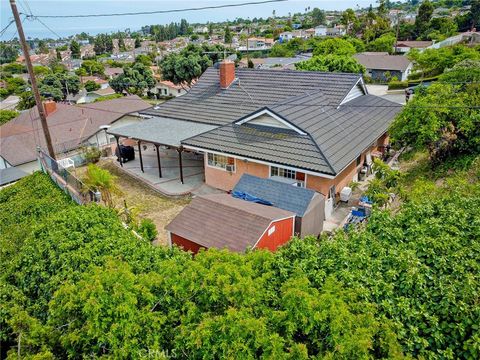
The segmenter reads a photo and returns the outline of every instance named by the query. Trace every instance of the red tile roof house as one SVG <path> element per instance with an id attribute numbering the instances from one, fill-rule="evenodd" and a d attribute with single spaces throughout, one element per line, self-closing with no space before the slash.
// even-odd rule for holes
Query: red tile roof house
<path id="1" fill-rule="evenodd" d="M 47 121 L 55 150 L 58 154 L 72 152 L 85 145 L 106 145 L 115 141 L 99 127 L 107 124 L 113 128 L 126 125 L 140 120 L 138 112 L 147 109 L 152 106 L 137 96 L 131 96 L 122 98 L 84 105 L 71 105 L 49 101 L 44 104 L 47 115 Z M 36 146 L 46 147 L 37 108 L 35 107 L 23 113 L 0 127 L 0 169 L 14 166 L 28 173 L 39 169 L 37 161 Z"/>
<path id="2" fill-rule="evenodd" d="M 141 113 L 152 117 L 141 123 L 117 128 L 109 132 L 116 136 L 135 139 L 176 148 L 179 152 L 190 151 L 204 154 L 204 175 L 206 184 L 226 191 L 232 190 L 244 172 L 263 178 L 271 178 L 314 190 L 326 196 L 325 215 L 329 218 L 336 197 L 344 187 L 357 178 L 364 164 L 370 165 L 373 157 L 388 144 L 387 129 L 402 106 L 383 98 L 368 94 L 362 76 L 358 74 L 328 73 L 287 70 L 280 71 L 260 69 L 235 69 L 233 62 L 221 62 L 218 68 L 209 68 L 187 94 L 164 103 Z M 170 128 L 175 128 L 174 135 Z"/>

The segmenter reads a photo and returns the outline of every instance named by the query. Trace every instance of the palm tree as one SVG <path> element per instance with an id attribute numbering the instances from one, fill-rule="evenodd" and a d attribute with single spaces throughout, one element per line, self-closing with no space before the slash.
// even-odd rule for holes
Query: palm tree
<path id="1" fill-rule="evenodd" d="M 120 194 L 121 192 L 116 183 L 117 177 L 109 172 L 109 171 L 101 168 L 94 164 L 89 164 L 84 178 L 82 179 L 86 190 L 94 191 L 98 191 L 102 194 L 102 199 L 106 206 L 112 208 L 114 207 L 113 200 L 113 194 Z"/>

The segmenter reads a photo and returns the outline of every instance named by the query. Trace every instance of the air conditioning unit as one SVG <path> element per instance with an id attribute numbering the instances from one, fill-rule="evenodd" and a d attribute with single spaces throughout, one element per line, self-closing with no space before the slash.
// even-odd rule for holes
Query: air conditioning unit
<path id="1" fill-rule="evenodd" d="M 230 164 L 226 165 L 225 169 L 227 169 L 225 170 L 229 172 L 233 172 L 235 171 L 235 167 L 236 166 Z"/>

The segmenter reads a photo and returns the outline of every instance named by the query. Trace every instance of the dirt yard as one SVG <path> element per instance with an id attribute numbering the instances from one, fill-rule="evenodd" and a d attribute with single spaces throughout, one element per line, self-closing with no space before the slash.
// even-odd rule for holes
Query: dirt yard
<path id="1" fill-rule="evenodd" d="M 122 193 L 121 195 L 114 195 L 114 202 L 117 207 L 122 207 L 125 199 L 128 207 L 134 208 L 137 213 L 139 218 L 149 218 L 154 222 L 158 231 L 158 239 L 155 244 L 162 245 L 167 245 L 167 233 L 163 228 L 191 201 L 190 197 L 178 199 L 174 199 L 163 196 L 137 180 L 120 171 L 110 160 L 103 160 L 96 165 L 108 170 L 113 174 L 117 176 L 117 183 Z M 76 169 L 76 173 L 81 178 L 86 167 Z"/>

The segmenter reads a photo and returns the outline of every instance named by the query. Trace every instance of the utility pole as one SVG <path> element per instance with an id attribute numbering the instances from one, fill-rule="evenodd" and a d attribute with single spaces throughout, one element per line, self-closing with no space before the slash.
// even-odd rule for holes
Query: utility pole
<path id="1" fill-rule="evenodd" d="M 16 0 L 10 0 L 10 4 L 17 28 L 20 41 L 24 55 L 26 64 L 30 79 L 31 83 L 32 91 L 34 95 L 40 119 L 46 142 L 48 152 L 51 158 L 56 159 L 48 126 L 44 108 L 41 99 L 38 89 L 34 72 L 33 73 L 33 68 L 29 54 L 29 52 L 17 7 L 15 1 Z"/>

